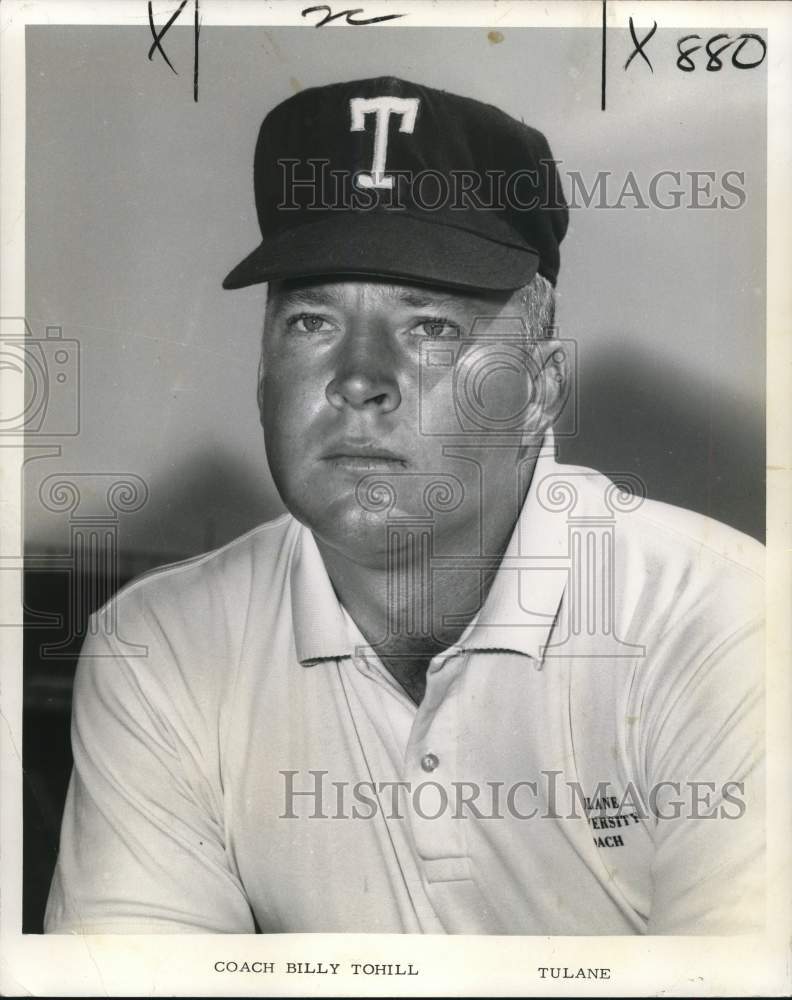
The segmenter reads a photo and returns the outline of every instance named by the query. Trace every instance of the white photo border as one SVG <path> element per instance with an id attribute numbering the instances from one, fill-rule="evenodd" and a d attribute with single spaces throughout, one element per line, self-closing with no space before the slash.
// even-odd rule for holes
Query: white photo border
<path id="1" fill-rule="evenodd" d="M 792 702 L 790 679 L 790 571 L 792 492 L 792 332 L 792 231 L 792 138 L 788 127 L 792 89 L 792 8 L 785 3 L 635 3 L 607 0 L 608 27 L 626 27 L 630 16 L 638 27 L 649 28 L 655 19 L 665 27 L 723 29 L 766 27 L 768 34 L 767 400 L 767 607 L 769 627 L 767 652 L 768 824 L 768 926 L 765 935 L 738 938 L 582 937 L 456 937 L 364 935 L 170 936 L 22 936 L 22 629 L 0 628 L 2 676 L 0 867 L 0 989 L 6 995 L 194 995 L 203 996 L 316 995 L 567 995 L 563 982 L 539 979 L 537 966 L 610 967 L 610 981 L 575 981 L 573 995 L 782 995 L 789 990 L 790 891 Z M 140 0 L 6 2 L 2 6 L 2 115 L 2 273 L 0 277 L 0 316 L 25 316 L 25 26 L 33 24 L 146 25 L 146 4 Z M 600 27 L 601 3 L 382 2 L 365 0 L 366 13 L 398 11 L 409 15 L 410 25 Z M 397 963 L 422 970 L 416 978 L 365 977 L 342 973 L 331 980 L 283 975 L 222 975 L 211 971 L 216 958 L 254 961 L 299 961 Z M 202 25 L 298 25 L 304 3 L 264 3 L 257 0 L 201 0 Z M 21 553 L 22 526 L 21 491 L 23 449 L 7 437 L 1 443 L 3 493 L 0 514 L 0 550 Z M 22 378 L 0 370 L 0 402 L 5 412 L 19 412 L 25 391 Z M 2 608 L 21 609 L 21 564 L 18 573 L 0 572 Z M 349 30 L 339 20 L 332 30 Z"/>

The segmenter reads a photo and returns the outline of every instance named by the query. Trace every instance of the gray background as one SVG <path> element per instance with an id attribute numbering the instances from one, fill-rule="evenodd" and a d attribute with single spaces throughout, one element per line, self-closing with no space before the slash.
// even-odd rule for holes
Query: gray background
<path id="1" fill-rule="evenodd" d="M 38 483 L 53 472 L 134 472 L 148 483 L 151 497 L 140 512 L 122 517 L 121 548 L 145 567 L 216 546 L 283 510 L 266 470 L 255 399 L 258 346 L 265 296 L 264 285 L 231 294 L 219 286 L 226 272 L 259 241 L 252 192 L 252 156 L 258 125 L 270 107 L 305 86 L 390 73 L 492 102 L 544 131 L 563 170 L 579 170 L 590 185 L 599 170 L 613 171 L 615 196 L 630 169 L 645 186 L 658 170 L 744 170 L 747 199 L 741 210 L 576 209 L 562 250 L 559 332 L 579 342 L 578 434 L 562 441 L 562 460 L 643 476 L 650 496 L 700 511 L 764 538 L 765 70 L 706 72 L 701 52 L 696 73 L 682 73 L 675 67 L 677 30 L 659 30 L 647 47 L 654 73 L 637 57 L 626 72 L 621 68 L 633 47 L 627 32 L 608 33 L 608 110 L 600 112 L 600 38 L 598 30 L 503 29 L 501 42 L 490 41 L 488 29 L 330 28 L 203 28 L 200 39 L 200 100 L 192 102 L 193 32 L 174 27 L 162 42 L 180 75 L 174 76 L 160 58 L 146 59 L 152 36 L 145 28 L 57 27 L 27 28 L 27 317 L 37 337 L 51 324 L 81 343 L 81 433 L 63 440 L 62 457 L 29 462 L 25 485 L 26 539 L 29 552 L 62 552 L 68 545 L 68 519 L 44 509 L 38 499 Z"/>

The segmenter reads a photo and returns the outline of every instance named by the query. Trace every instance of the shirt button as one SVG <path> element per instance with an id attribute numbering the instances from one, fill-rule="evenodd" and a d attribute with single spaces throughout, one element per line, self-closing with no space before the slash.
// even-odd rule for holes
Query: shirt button
<path id="1" fill-rule="evenodd" d="M 426 772 L 432 772 L 439 766 L 439 758 L 434 753 L 428 752 L 421 759 L 421 767 Z"/>

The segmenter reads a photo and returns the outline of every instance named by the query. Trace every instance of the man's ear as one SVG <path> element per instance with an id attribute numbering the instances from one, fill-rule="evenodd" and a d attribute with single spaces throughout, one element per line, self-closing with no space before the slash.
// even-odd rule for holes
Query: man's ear
<path id="1" fill-rule="evenodd" d="M 532 435 L 543 434 L 557 422 L 566 404 L 570 392 L 571 378 L 569 353 L 564 344 L 555 335 L 555 328 L 550 328 L 546 339 L 532 340 L 528 346 L 529 372 L 533 385 L 532 405 L 527 415 L 525 431 Z"/>

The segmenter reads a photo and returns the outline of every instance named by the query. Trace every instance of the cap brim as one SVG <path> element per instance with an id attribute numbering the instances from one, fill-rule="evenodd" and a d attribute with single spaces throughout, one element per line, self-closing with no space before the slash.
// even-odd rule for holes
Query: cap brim
<path id="1" fill-rule="evenodd" d="M 303 223 L 266 239 L 227 275 L 223 283 L 225 289 L 236 289 L 276 279 L 342 274 L 384 276 L 418 283 L 481 290 L 512 290 L 528 283 L 538 270 L 539 256 L 533 248 L 493 240 L 453 226 L 429 222 L 401 213 L 354 213 L 342 212 L 311 223 Z"/>

